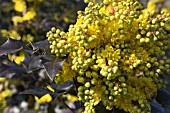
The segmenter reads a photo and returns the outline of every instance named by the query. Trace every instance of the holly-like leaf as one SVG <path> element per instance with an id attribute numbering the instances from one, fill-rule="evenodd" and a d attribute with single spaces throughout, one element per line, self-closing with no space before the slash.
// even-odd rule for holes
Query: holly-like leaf
<path id="1" fill-rule="evenodd" d="M 42 68 L 41 62 L 43 61 L 39 58 L 42 58 L 38 56 L 39 57 L 31 57 L 31 60 L 28 66 L 28 70 L 32 70 L 30 71 L 40 68 Z"/>
<path id="2" fill-rule="evenodd" d="M 164 73 L 163 76 L 164 82 L 166 86 L 167 91 L 169 91 L 170 93 L 170 74 Z"/>
<path id="3" fill-rule="evenodd" d="M 42 59 L 42 55 L 37 56 L 33 55 L 29 57 L 27 56 L 25 56 L 24 61 L 23 60 L 22 64 L 25 65 L 26 69 L 27 67 L 28 73 L 30 73 L 35 70 L 42 68 L 43 68 L 43 67 L 42 63 L 47 62 L 43 57 Z"/>
<path id="4" fill-rule="evenodd" d="M 155 102 L 151 101 L 153 102 L 150 102 L 151 108 L 151 113 L 165 113 L 165 109 L 159 104 Z"/>
<path id="5" fill-rule="evenodd" d="M 3 56 L 0 56 L 0 62 L 1 62 L 8 59 L 9 58 L 5 55 L 1 55 Z"/>
<path id="6" fill-rule="evenodd" d="M 31 86 L 30 89 L 24 91 L 19 94 L 29 94 L 37 96 L 39 98 L 40 98 L 46 94 L 49 94 L 54 98 L 58 97 L 56 96 L 60 96 L 60 95 L 65 93 L 70 90 L 73 86 L 73 81 L 68 81 L 62 84 L 56 85 L 58 84 L 52 84 L 48 86 L 52 87 L 53 90 L 54 88 L 54 92 L 53 92 L 49 90 L 44 88 L 44 89 Z"/>
<path id="7" fill-rule="evenodd" d="M 57 87 L 55 89 L 56 92 L 60 92 L 60 93 L 69 91 L 73 86 L 74 82 L 70 80 L 66 81 L 65 83 L 57 85 Z"/>
<path id="8" fill-rule="evenodd" d="M 164 107 L 165 111 L 165 113 L 170 113 L 170 108 L 166 107 Z"/>
<path id="9" fill-rule="evenodd" d="M 159 103 L 164 106 L 169 105 L 170 105 L 170 93 L 165 89 L 159 89 L 157 93 L 157 98 L 156 99 L 158 102 Z"/>
<path id="10" fill-rule="evenodd" d="M 41 57 L 42 63 L 43 64 L 44 64 L 48 62 L 49 62 L 51 61 L 45 58 L 46 57 Z"/>
<path id="11" fill-rule="evenodd" d="M 161 105 L 153 101 L 151 103 L 150 101 L 151 109 L 151 113 L 170 113 L 170 108 L 161 106 Z"/>
<path id="12" fill-rule="evenodd" d="M 29 49 L 27 48 L 29 47 L 25 47 L 27 46 L 20 40 L 16 40 L 9 38 L 8 39 L 1 47 L 0 45 L 0 56 L 5 55 L 3 54 L 13 53 L 18 51 L 22 49 L 23 48 Z"/>
<path id="13" fill-rule="evenodd" d="M 74 82 L 70 80 L 66 81 L 65 83 L 61 84 L 57 84 L 54 82 L 50 84 L 46 85 L 48 86 L 47 89 L 51 90 L 49 89 L 53 90 L 53 92 L 61 93 L 68 92 L 73 86 Z"/>
<path id="14" fill-rule="evenodd" d="M 27 70 L 13 62 L 12 63 L 8 65 L 6 64 L 0 63 L 0 70 L 1 74 L 0 72 L 0 77 L 12 78 L 13 76 L 18 74 L 18 75 L 22 74 L 26 74 L 27 72 Z"/>
<path id="15" fill-rule="evenodd" d="M 65 58 L 61 59 L 56 58 L 56 56 L 51 55 L 47 58 L 46 56 L 47 60 L 49 60 L 49 62 L 47 62 L 44 64 L 43 65 L 47 73 L 47 74 L 51 81 L 53 81 L 54 78 L 58 72 L 62 70 L 62 67 L 63 63 L 66 59 Z"/>
<path id="16" fill-rule="evenodd" d="M 37 88 L 35 87 L 31 87 L 31 88 L 20 93 L 21 94 L 27 94 L 31 95 L 29 94 L 37 96 L 39 98 L 40 98 L 46 94 L 50 94 L 51 92 L 51 91 L 44 89 Z"/>
<path id="17" fill-rule="evenodd" d="M 48 45 L 50 45 L 48 40 L 44 40 L 39 42 L 34 43 L 30 42 L 33 48 L 33 50 L 40 49 L 44 49 L 48 47 L 50 46 Z"/>
<path id="18" fill-rule="evenodd" d="M 11 105 L 12 106 L 17 105 L 23 101 L 24 100 L 26 100 L 27 96 L 25 95 L 23 95 L 19 94 L 21 95 L 15 94 L 14 94 L 9 98 L 7 98 L 7 105 Z"/>

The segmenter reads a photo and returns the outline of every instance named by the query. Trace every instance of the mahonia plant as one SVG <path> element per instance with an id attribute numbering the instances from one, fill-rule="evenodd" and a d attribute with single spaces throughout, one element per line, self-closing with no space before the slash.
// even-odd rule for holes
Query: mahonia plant
<path id="1" fill-rule="evenodd" d="M 78 99 L 84 103 L 85 108 L 84 113 L 95 113 L 95 106 L 101 101 L 106 107 L 106 109 L 111 110 L 115 107 L 130 113 L 150 113 L 151 109 L 149 102 L 152 96 L 156 95 L 157 90 L 164 87 L 161 77 L 164 73 L 170 73 L 170 59 L 166 56 L 166 52 L 170 43 L 168 32 L 164 28 L 166 24 L 170 21 L 170 15 L 162 12 L 159 14 L 155 14 L 154 11 L 143 11 L 142 5 L 136 0 L 104 0 L 100 2 L 95 2 L 95 0 L 87 1 L 88 5 L 84 11 L 78 11 L 78 18 L 75 25 L 70 25 L 68 32 L 61 31 L 53 27 L 47 34 L 48 39 L 50 43 L 51 52 L 57 56 L 55 57 L 68 57 L 68 62 L 63 65 L 63 70 L 56 75 L 56 82 L 65 82 L 66 80 L 75 78 L 80 84 L 78 88 Z"/>

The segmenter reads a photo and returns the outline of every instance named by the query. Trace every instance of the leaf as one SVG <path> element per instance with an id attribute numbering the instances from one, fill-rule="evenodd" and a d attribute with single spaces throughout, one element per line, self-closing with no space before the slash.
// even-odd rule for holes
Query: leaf
<path id="1" fill-rule="evenodd" d="M 39 98 L 40 98 L 45 95 L 48 94 L 54 99 L 59 96 L 67 92 L 63 90 L 64 91 L 59 90 L 61 91 L 57 90 L 56 92 L 51 92 L 50 90 L 46 89 L 39 88 L 33 87 L 31 87 L 31 88 L 20 93 L 21 94 L 27 94 L 31 95 L 29 94 L 37 96 Z"/>
<path id="2" fill-rule="evenodd" d="M 49 62 L 51 61 L 45 58 L 46 57 L 41 57 L 42 63 L 43 64 L 44 64 L 48 62 Z"/>
<path id="3" fill-rule="evenodd" d="M 152 101 L 151 103 L 150 101 L 151 109 L 151 113 L 165 113 L 165 109 L 163 107 L 162 108 L 160 104 L 159 106 L 159 104 Z"/>
<path id="4" fill-rule="evenodd" d="M 10 106 L 18 105 L 18 103 L 21 103 L 24 99 L 25 101 L 27 97 L 28 96 L 24 95 L 19 94 L 21 95 L 15 94 L 14 94 L 9 98 L 7 98 L 7 105 L 12 105 Z"/>
<path id="5" fill-rule="evenodd" d="M 56 75 L 58 72 L 58 71 L 62 70 L 62 65 L 65 60 L 66 59 L 59 59 L 57 58 L 53 55 L 43 55 L 35 56 L 33 55 L 30 57 L 25 56 L 25 58 L 23 62 L 21 63 L 27 67 L 29 73 L 31 73 L 33 70 L 41 68 L 44 68 L 47 74 L 51 81 L 53 81 L 53 79 Z"/>
<path id="6" fill-rule="evenodd" d="M 165 108 L 165 113 L 170 113 L 170 108 L 166 107 Z"/>
<path id="7" fill-rule="evenodd" d="M 72 86 L 73 88 L 73 81 L 69 80 L 68 81 L 64 83 L 57 86 L 56 89 L 57 92 L 62 92 L 67 91 L 71 89 Z"/>
<path id="8" fill-rule="evenodd" d="M 8 59 L 9 58 L 5 55 L 1 55 L 3 56 L 0 56 L 0 62 L 1 62 Z"/>
<path id="9" fill-rule="evenodd" d="M 50 45 L 48 40 L 42 40 L 44 41 L 36 42 L 37 43 L 30 42 L 33 48 L 33 50 L 40 49 L 44 49 L 48 47 L 50 46 L 48 45 Z"/>
<path id="10" fill-rule="evenodd" d="M 21 63 L 23 64 L 27 67 L 28 71 L 28 73 L 30 73 L 35 70 L 41 68 L 43 68 L 42 63 L 42 58 L 41 60 L 42 56 L 41 55 L 37 56 L 31 55 L 33 56 L 29 57 L 25 56 L 25 58 L 23 62 Z"/>
<path id="11" fill-rule="evenodd" d="M 37 69 L 38 68 L 42 68 L 41 62 L 43 61 L 39 58 L 41 57 L 33 57 L 30 62 L 28 66 L 28 70 L 32 70 L 30 71 Z"/>
<path id="12" fill-rule="evenodd" d="M 170 105 L 170 94 L 167 90 L 163 89 L 159 89 L 157 93 L 157 95 L 156 99 L 158 102 L 159 103 L 164 106 L 166 105 Z"/>
<path id="13" fill-rule="evenodd" d="M 3 77 L 11 79 L 21 80 L 26 82 L 30 82 L 31 83 L 36 82 L 35 78 L 32 78 L 34 77 L 28 75 L 27 72 L 27 70 L 19 65 L 18 66 L 15 62 L 11 62 L 11 63 L 7 65 L 7 64 L 0 63 L 0 70 L 1 74 L 0 72 L 0 77 Z"/>
<path id="14" fill-rule="evenodd" d="M 73 85 L 73 81 L 68 81 L 63 84 L 58 84 L 60 85 L 54 84 L 48 85 L 51 87 L 56 91 L 53 92 L 47 89 L 38 88 L 33 86 L 32 87 L 31 85 L 29 89 L 22 92 L 19 94 L 29 94 L 37 96 L 39 98 L 40 98 L 45 95 L 48 94 L 49 94 L 54 98 L 58 97 L 56 96 L 60 96 L 60 95 L 65 93 L 71 89 Z"/>
<path id="15" fill-rule="evenodd" d="M 45 62 L 47 63 L 43 64 L 44 69 L 46 70 L 47 74 L 51 81 L 53 81 L 54 78 L 58 72 L 62 70 L 62 67 L 63 63 L 66 59 L 65 58 L 61 59 L 56 58 L 56 56 L 51 55 L 47 58 L 49 61 L 50 62 Z"/>
<path id="16" fill-rule="evenodd" d="M 12 77 L 12 81 L 14 79 L 26 82 L 26 83 L 33 84 L 37 82 L 38 82 L 36 78 L 26 74 L 18 75 L 20 74 L 16 74 Z"/>
<path id="17" fill-rule="evenodd" d="M 164 73 L 163 76 L 164 82 L 166 86 L 166 88 L 170 93 L 170 75 L 166 73 Z"/>
<path id="18" fill-rule="evenodd" d="M 60 84 L 53 83 L 47 86 L 51 87 L 54 91 L 54 92 L 61 93 L 69 91 L 73 86 L 74 82 L 70 80 L 66 81 L 65 83 L 61 84 Z"/>
<path id="19" fill-rule="evenodd" d="M 28 49 L 28 47 L 26 47 L 24 43 L 20 40 L 16 40 L 9 38 L 8 39 L 1 47 L 0 45 L 0 56 L 5 55 L 3 54 L 13 53 L 18 51 L 22 49 L 23 48 L 27 48 Z"/>
<path id="20" fill-rule="evenodd" d="M 29 94 L 37 96 L 39 98 L 40 98 L 46 94 L 50 94 L 51 92 L 45 89 L 35 88 L 37 87 L 31 87 L 31 89 L 26 90 L 20 93 L 21 94 Z"/>
<path id="21" fill-rule="evenodd" d="M 5 65 L 7 64 L 0 63 L 0 70 L 1 74 L 0 72 L 0 77 L 12 78 L 15 74 L 20 74 L 18 75 L 22 74 L 26 74 L 27 72 L 28 71 L 15 63 L 13 62 L 9 65 Z"/>

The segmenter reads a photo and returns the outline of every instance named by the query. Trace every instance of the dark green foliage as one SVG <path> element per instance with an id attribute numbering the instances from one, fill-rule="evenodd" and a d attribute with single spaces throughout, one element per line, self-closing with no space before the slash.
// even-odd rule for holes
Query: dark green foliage
<path id="1" fill-rule="evenodd" d="M 33 86 L 26 90 L 20 93 L 21 94 L 28 94 L 35 95 L 39 98 L 40 98 L 44 95 L 46 94 L 50 94 L 53 98 L 54 99 L 60 96 L 65 93 L 71 89 L 72 86 L 73 88 L 73 82 L 72 81 L 68 81 L 63 84 L 56 85 L 52 84 L 53 88 L 55 89 L 54 92 L 50 91 L 46 89 L 41 89 Z"/>
<path id="2" fill-rule="evenodd" d="M 32 98 L 30 95 L 39 97 L 40 98 L 46 94 L 50 94 L 54 101 L 55 101 L 56 97 L 59 104 L 64 102 L 64 100 L 62 100 L 62 95 L 68 93 L 72 94 L 76 94 L 75 88 L 73 84 L 73 81 L 68 81 L 62 84 L 56 84 L 53 80 L 54 76 L 62 69 L 62 63 L 67 59 L 58 59 L 53 55 L 49 54 L 49 45 L 47 41 L 46 40 L 34 43 L 31 43 L 26 45 L 23 41 L 19 41 L 11 39 L 7 39 L 9 40 L 1 46 L 0 47 L 1 50 L 3 51 L 0 57 L 1 62 L 0 63 L 0 68 L 1 74 L 0 72 L 0 77 L 4 77 L 11 81 L 11 84 L 16 85 L 18 92 L 8 99 L 7 100 L 8 105 L 12 106 L 17 104 L 17 105 L 23 101 L 27 101 L 30 103 L 27 99 Z M 15 62 L 11 62 L 8 58 L 6 54 L 16 54 L 20 52 L 24 50 L 25 56 L 24 61 L 20 64 L 16 64 Z M 54 92 L 53 92 L 46 88 L 47 85 L 54 89 Z M 15 51 L 14 51 L 16 47 L 20 48 L 19 50 Z M 46 73 L 41 74 L 40 75 L 41 71 L 46 72 Z M 15 103 L 10 101 L 15 100 Z M 6 46 L 5 48 L 3 47 Z"/>
<path id="3" fill-rule="evenodd" d="M 0 56 L 5 55 L 3 54 L 13 53 L 18 51 L 22 49 L 22 48 L 27 49 L 28 49 L 24 43 L 20 40 L 16 40 L 9 38 L 8 39 L 0 48 Z"/>
<path id="4" fill-rule="evenodd" d="M 159 89 L 161 90 L 158 90 L 157 96 L 157 100 L 162 106 L 166 106 L 170 105 L 170 94 L 167 90 L 163 89 Z"/>
<path id="5" fill-rule="evenodd" d="M 27 73 L 26 69 L 25 69 L 22 67 L 13 62 L 12 62 L 8 65 L 2 63 L 0 64 L 0 68 L 1 74 L 0 72 L 0 77 L 12 78 L 16 75 L 17 76 L 21 74 L 26 74 Z"/>

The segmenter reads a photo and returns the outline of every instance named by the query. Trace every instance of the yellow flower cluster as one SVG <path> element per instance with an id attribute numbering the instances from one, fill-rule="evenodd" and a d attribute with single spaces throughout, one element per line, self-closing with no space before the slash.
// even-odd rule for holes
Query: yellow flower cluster
<path id="1" fill-rule="evenodd" d="M 131 113 L 150 113 L 149 99 L 155 94 L 159 88 L 164 87 L 158 79 L 158 77 L 163 74 L 170 72 L 170 62 L 165 53 L 170 43 L 168 33 L 165 29 L 165 25 L 170 21 L 170 15 L 165 13 L 157 14 L 153 11 L 144 11 L 142 5 L 136 0 L 104 0 L 100 2 L 95 2 L 95 0 L 87 0 L 88 4 L 84 11 L 78 11 L 78 18 L 75 25 L 70 25 L 68 32 L 61 31 L 53 27 L 47 34 L 48 39 L 50 43 L 51 52 L 58 57 L 63 57 L 68 56 L 68 61 L 66 66 L 63 66 L 63 70 L 57 74 L 56 79 L 57 82 L 66 81 L 66 80 L 75 78 L 80 84 L 78 88 L 78 96 L 80 101 L 84 102 L 85 109 L 84 113 L 95 113 L 94 105 L 95 107 L 100 101 L 105 105 L 107 109 L 111 110 L 114 106 Z M 72 72 L 72 76 L 70 76 L 70 72 Z"/>
<path id="2" fill-rule="evenodd" d="M 14 4 L 14 9 L 18 12 L 24 12 L 22 11 L 26 10 L 26 6 L 27 8 L 26 3 L 24 0 L 13 0 Z"/>
<path id="3" fill-rule="evenodd" d="M 12 96 L 12 93 L 10 89 L 9 91 L 9 89 L 5 87 L 4 89 L 3 86 L 6 81 L 6 78 L 4 78 L 0 77 L 0 109 L 4 109 L 2 108 L 6 107 L 6 98 Z"/>
<path id="4" fill-rule="evenodd" d="M 28 11 L 22 16 L 14 16 L 12 19 L 12 20 L 14 24 L 14 26 L 17 26 L 19 22 L 20 23 L 21 23 L 25 21 L 33 19 L 36 15 L 36 12 L 34 11 Z"/>
<path id="5" fill-rule="evenodd" d="M 33 10 L 29 10 L 27 11 L 26 1 L 24 0 L 13 0 L 14 4 L 14 7 L 15 11 L 22 13 L 23 13 L 23 16 L 14 16 L 12 19 L 12 20 L 14 24 L 15 27 L 18 23 L 21 23 L 25 21 L 33 19 L 36 15 L 36 12 Z"/>
<path id="6" fill-rule="evenodd" d="M 9 30 L 9 31 L 5 29 L 0 29 L 0 31 L 1 35 L 7 39 L 9 37 L 16 40 L 20 40 L 20 37 L 18 33 L 14 30 Z"/>

